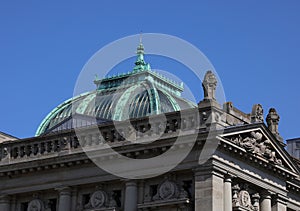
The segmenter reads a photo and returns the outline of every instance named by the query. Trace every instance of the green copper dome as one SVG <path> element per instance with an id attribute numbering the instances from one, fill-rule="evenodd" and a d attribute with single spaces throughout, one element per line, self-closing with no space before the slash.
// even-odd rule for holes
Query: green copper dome
<path id="1" fill-rule="evenodd" d="M 128 119 L 141 117 L 191 108 L 196 106 L 195 104 L 182 98 L 181 93 L 183 90 L 183 84 L 178 84 L 151 70 L 150 65 L 144 61 L 144 46 L 140 43 L 137 50 L 137 58 L 133 71 L 126 74 L 123 74 L 94 81 L 97 87 L 95 91 L 89 92 L 70 99 L 58 106 L 51 112 L 47 116 L 40 125 L 36 133 L 36 136 L 51 132 L 83 126 L 96 123 L 114 120 L 120 121 Z M 74 125 L 74 121 L 75 115 L 80 118 L 79 125 Z M 68 120 L 73 118 L 73 122 Z"/>

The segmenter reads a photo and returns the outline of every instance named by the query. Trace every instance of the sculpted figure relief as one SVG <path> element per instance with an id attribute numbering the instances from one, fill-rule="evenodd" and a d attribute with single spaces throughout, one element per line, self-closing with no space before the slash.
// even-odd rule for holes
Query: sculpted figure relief
<path id="1" fill-rule="evenodd" d="M 252 206 L 251 202 L 251 198 L 249 193 L 247 191 L 243 190 L 239 192 L 239 197 L 240 205 L 244 207 L 250 207 Z"/>
<path id="2" fill-rule="evenodd" d="M 163 200 L 176 199 L 180 197 L 186 197 L 186 195 L 183 191 L 185 190 L 182 190 L 181 193 L 178 186 L 176 183 L 169 180 L 167 180 L 162 183 L 162 184 L 158 186 L 157 190 L 157 194 L 153 197 L 153 200 Z"/>
<path id="3" fill-rule="evenodd" d="M 91 204 L 93 208 L 98 208 L 103 207 L 104 204 L 106 200 L 106 194 L 102 191 L 97 191 L 93 193 L 91 197 Z"/>
<path id="4" fill-rule="evenodd" d="M 42 211 L 44 210 L 44 206 L 42 201 L 38 199 L 33 199 L 28 205 L 27 211 Z"/>
<path id="5" fill-rule="evenodd" d="M 232 187 L 233 194 L 232 199 L 233 200 L 232 202 L 233 208 L 240 210 L 239 208 L 243 207 L 243 210 L 255 211 L 259 211 L 259 203 L 257 203 L 259 200 L 259 194 L 257 193 L 252 194 L 252 197 L 250 194 L 247 185 L 243 185 L 244 187 L 242 188 L 237 184 Z"/>
<path id="6" fill-rule="evenodd" d="M 271 140 L 265 139 L 264 141 L 262 133 L 252 131 L 246 137 L 242 137 L 240 134 L 231 138 L 230 140 L 234 143 L 242 147 L 248 151 L 258 155 L 262 156 L 270 161 L 276 163 L 274 164 L 282 165 L 282 161 L 276 157 L 276 152 L 272 149 L 272 145 L 270 141 Z"/>
<path id="7" fill-rule="evenodd" d="M 241 140 L 240 145 L 240 146 L 244 147 L 247 151 L 251 151 L 256 152 L 258 151 L 257 147 L 257 143 L 258 144 L 261 142 L 262 138 L 262 134 L 258 132 L 253 132 L 253 130 L 250 134 L 250 136 L 245 138 Z"/>
<path id="8" fill-rule="evenodd" d="M 90 209 L 103 208 L 108 206 L 108 197 L 107 193 L 101 190 L 97 190 L 92 194 L 88 203 L 89 204 L 84 205 L 85 210 L 86 209 Z"/>
<path id="9" fill-rule="evenodd" d="M 162 199 L 169 199 L 173 197 L 174 196 L 175 196 L 177 189 L 176 184 L 173 183 L 169 181 L 167 181 L 163 183 L 159 188 L 159 194 Z"/>

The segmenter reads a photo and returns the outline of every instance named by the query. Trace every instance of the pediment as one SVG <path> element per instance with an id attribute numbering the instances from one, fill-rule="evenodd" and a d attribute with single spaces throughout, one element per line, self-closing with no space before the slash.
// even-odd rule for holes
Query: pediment
<path id="1" fill-rule="evenodd" d="M 297 164 L 293 161 L 288 153 L 274 136 L 269 133 L 267 128 L 262 125 L 256 125 L 256 127 L 248 128 L 250 127 L 241 126 L 240 130 L 235 130 L 234 132 L 226 131 L 223 135 L 219 135 L 219 139 L 225 142 L 242 150 L 246 153 L 258 158 L 263 161 L 272 164 L 277 167 L 288 171 L 296 176 L 299 175 L 299 169 L 297 168 Z"/>

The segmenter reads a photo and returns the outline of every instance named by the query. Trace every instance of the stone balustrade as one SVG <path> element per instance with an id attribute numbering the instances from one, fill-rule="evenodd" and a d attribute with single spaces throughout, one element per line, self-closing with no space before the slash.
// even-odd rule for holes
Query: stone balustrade
<path id="1" fill-rule="evenodd" d="M 142 118 L 127 122 L 111 122 L 96 126 L 92 126 L 85 128 L 81 128 L 75 131 L 66 131 L 57 136 L 55 133 L 42 136 L 19 140 L 5 142 L 0 144 L 0 163 L 8 160 L 11 161 L 22 159 L 38 158 L 46 156 L 55 155 L 61 152 L 65 152 L 72 153 L 81 150 L 81 147 L 86 147 L 98 145 L 102 143 L 115 144 L 119 142 L 123 142 L 129 139 L 141 140 L 147 137 L 160 137 L 172 134 L 176 135 L 180 131 L 186 131 L 198 129 L 201 125 L 205 128 L 205 120 L 201 115 L 203 114 L 196 115 L 195 110 L 187 110 L 185 113 L 175 112 L 165 115 L 158 115 L 153 118 Z"/>

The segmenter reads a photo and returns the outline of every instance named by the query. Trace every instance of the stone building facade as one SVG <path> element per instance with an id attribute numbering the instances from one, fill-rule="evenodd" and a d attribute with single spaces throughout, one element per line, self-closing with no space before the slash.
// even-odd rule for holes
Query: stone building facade
<path id="1" fill-rule="evenodd" d="M 204 98 L 197 106 L 180 97 L 181 86 L 151 71 L 150 65 L 144 62 L 143 47 L 140 43 L 135 69 L 131 73 L 95 81 L 98 91 L 65 102 L 48 115 L 39 127 L 36 137 L 3 141 L 0 145 L 0 211 L 91 211 L 110 210 L 131 211 L 144 210 L 173 211 L 230 211 L 234 210 L 249 211 L 300 211 L 300 162 L 288 154 L 278 131 L 279 116 L 274 108 L 269 109 L 265 124 L 263 114 L 263 107 L 256 103 L 248 114 L 236 109 L 230 101 L 222 106 L 216 101 L 215 92 L 217 81 L 213 72 L 208 71 L 203 80 Z M 120 155 L 137 160 L 159 156 L 171 150 L 174 160 L 185 148 L 192 148 L 185 158 L 177 165 L 164 174 L 140 179 L 123 178 L 99 168 L 96 163 L 116 163 L 119 157 L 111 154 L 104 145 L 108 146 Z M 128 90 L 134 90 L 135 84 L 140 84 L 143 88 L 136 97 L 129 97 Z M 96 118 L 89 113 L 90 102 L 96 103 Z M 149 144 L 138 144 L 151 137 L 159 137 Z M 156 170 L 141 166 L 138 170 L 151 172 Z M 131 166 L 119 170 L 130 174 Z M 112 91 L 118 100 L 117 106 L 111 95 Z M 122 108 L 131 107 L 130 112 L 126 114 Z M 132 128 L 127 125 L 126 117 L 129 117 Z M 75 114 L 70 111 L 75 102 Z M 161 166 L 166 164 L 161 159 Z M 180 137 L 180 142 L 174 141 Z M 118 121 L 118 130 L 115 128 Z M 128 141 L 128 137 L 133 141 Z"/>
<path id="2" fill-rule="evenodd" d="M 290 139 L 286 141 L 287 143 L 287 151 L 294 157 L 300 159 L 300 138 L 293 138 L 295 139 Z"/>

